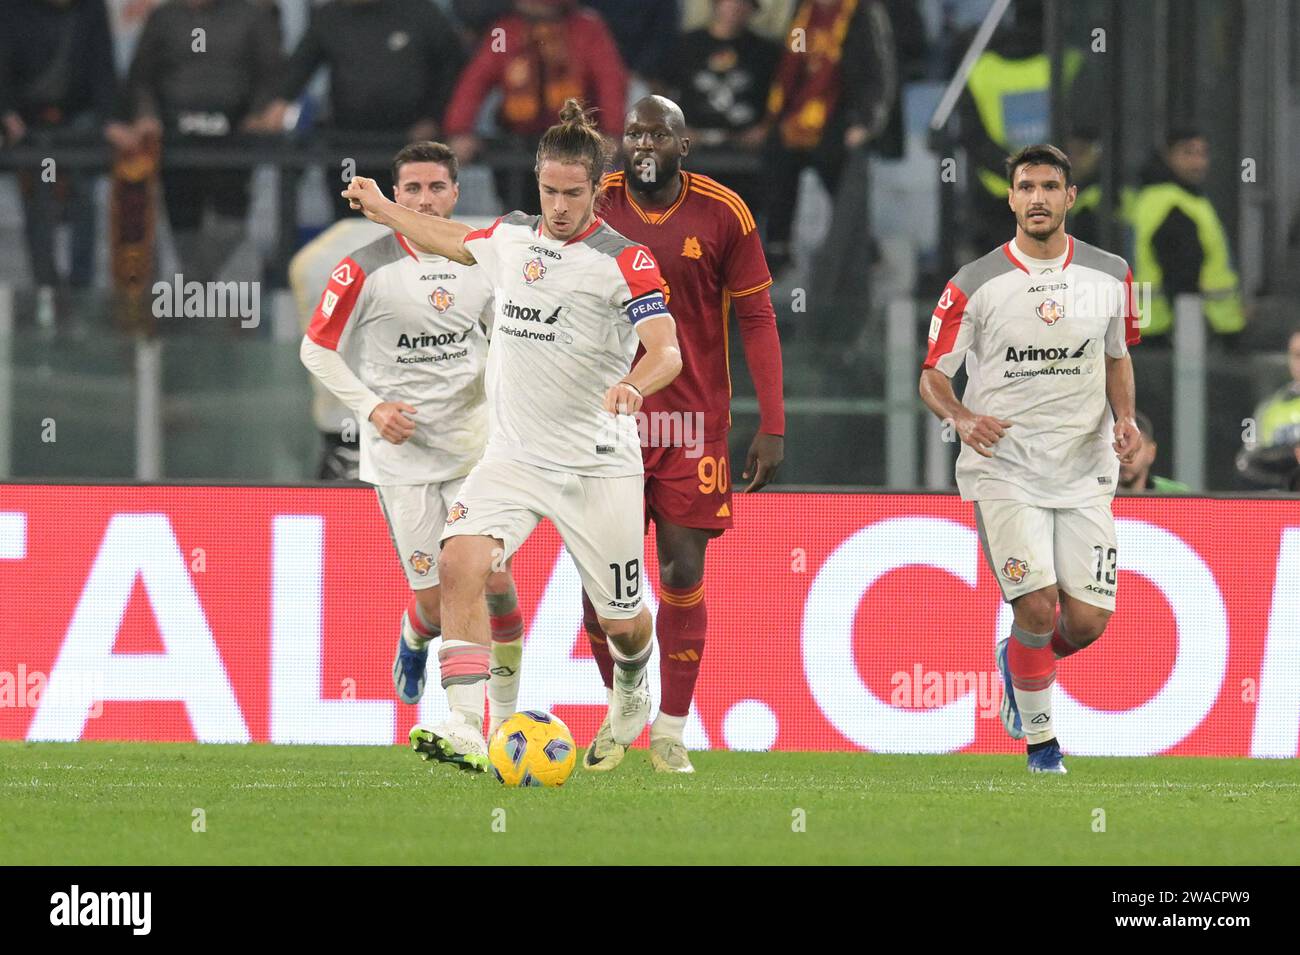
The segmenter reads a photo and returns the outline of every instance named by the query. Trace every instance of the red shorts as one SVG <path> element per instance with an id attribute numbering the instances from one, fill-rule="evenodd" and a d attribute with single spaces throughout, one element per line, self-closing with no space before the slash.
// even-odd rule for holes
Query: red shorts
<path id="1" fill-rule="evenodd" d="M 724 436 L 690 448 L 680 446 L 666 447 L 643 447 L 647 524 L 652 517 L 685 527 L 722 530 L 732 526 L 731 507 L 731 474 L 728 458 L 728 439 Z"/>

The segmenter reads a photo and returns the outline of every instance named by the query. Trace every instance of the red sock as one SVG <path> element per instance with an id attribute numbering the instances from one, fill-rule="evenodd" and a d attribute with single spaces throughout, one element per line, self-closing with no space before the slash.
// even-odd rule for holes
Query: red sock
<path id="1" fill-rule="evenodd" d="M 1056 658 L 1065 658 L 1077 652 L 1083 648 L 1074 645 L 1067 640 L 1064 635 L 1063 618 L 1058 616 L 1051 640 L 1051 647 Z"/>
<path id="2" fill-rule="evenodd" d="M 426 626 L 421 615 L 417 598 L 412 596 L 406 611 L 408 621 L 415 633 L 425 640 L 429 640 L 439 636 L 440 628 Z"/>
<path id="3" fill-rule="evenodd" d="M 1039 691 L 1049 688 L 1055 679 L 1055 656 L 1050 645 L 1039 648 L 1029 648 L 1013 637 L 1010 641 L 1007 656 L 1008 666 L 1011 673 L 1013 686 L 1018 689 L 1030 691 Z"/>
<path id="4" fill-rule="evenodd" d="M 607 689 L 612 688 L 614 663 L 608 647 L 607 640 L 601 627 L 594 607 L 584 591 L 582 596 L 584 628 L 588 636 L 592 652 L 600 671 L 603 682 Z"/>
<path id="5" fill-rule="evenodd" d="M 704 586 L 702 581 L 688 588 L 678 589 L 661 584 L 659 593 L 660 605 L 655 627 L 660 651 L 661 699 L 660 711 L 670 716 L 686 716 L 689 711 L 704 649 L 707 627 L 707 615 L 704 600 Z"/>
<path id="6" fill-rule="evenodd" d="M 491 640 L 498 643 L 506 643 L 513 642 L 521 638 L 523 630 L 523 620 L 521 611 L 517 608 L 504 614 L 490 616 Z"/>

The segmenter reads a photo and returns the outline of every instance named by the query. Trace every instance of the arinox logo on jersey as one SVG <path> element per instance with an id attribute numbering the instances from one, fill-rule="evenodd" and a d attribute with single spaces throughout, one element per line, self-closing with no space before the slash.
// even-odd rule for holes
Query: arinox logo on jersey
<path id="1" fill-rule="evenodd" d="M 1050 326 L 1055 324 L 1064 317 L 1064 310 L 1061 304 L 1050 298 L 1045 300 L 1037 306 L 1036 312 L 1040 319 L 1046 324 Z"/>
<path id="2" fill-rule="evenodd" d="M 1072 351 L 1067 347 L 1052 347 L 1026 346 L 1018 349 L 1014 346 L 1008 346 L 1004 358 L 1005 362 L 1046 361 L 1055 361 L 1080 358 L 1091 357 L 1091 351 L 1089 347 L 1093 340 L 1088 338 L 1082 345 Z"/>
<path id="3" fill-rule="evenodd" d="M 425 333 L 414 335 L 400 334 L 396 347 L 405 348 L 437 347 L 464 342 L 468 337 L 472 329 L 468 328 L 461 332 L 452 332 L 431 334 Z"/>
<path id="4" fill-rule="evenodd" d="M 441 285 L 428 296 L 431 305 L 439 312 L 444 312 L 454 304 L 455 299 L 454 295 L 443 287 Z"/>
<path id="5" fill-rule="evenodd" d="M 502 313 L 504 317 L 510 318 L 522 321 L 535 321 L 553 325 L 559 319 L 564 306 L 558 306 L 547 316 L 543 319 L 540 308 L 536 308 L 516 305 L 512 302 L 506 302 L 502 307 Z"/>
<path id="6" fill-rule="evenodd" d="M 523 275 L 526 283 L 530 285 L 542 279 L 546 273 L 547 267 L 543 264 L 540 255 L 524 264 L 523 271 Z"/>

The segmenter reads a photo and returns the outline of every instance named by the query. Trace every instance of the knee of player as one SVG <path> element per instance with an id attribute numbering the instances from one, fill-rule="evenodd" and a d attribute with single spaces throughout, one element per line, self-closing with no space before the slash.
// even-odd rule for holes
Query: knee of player
<path id="1" fill-rule="evenodd" d="M 704 568 L 703 562 L 692 558 L 672 558 L 661 565 L 659 577 L 662 585 L 678 590 L 692 588 L 699 584 L 703 577 Z"/>
<path id="2" fill-rule="evenodd" d="M 490 568 L 477 566 L 482 563 L 466 538 L 452 538 L 442 547 L 438 559 L 438 570 L 441 590 L 453 590 L 476 583 L 482 583 L 488 574 Z"/>
<path id="3" fill-rule="evenodd" d="M 1104 632 L 1110 618 L 1110 613 L 1103 610 L 1098 609 L 1066 620 L 1068 641 L 1080 647 L 1086 647 L 1100 637 Z"/>
<path id="4" fill-rule="evenodd" d="M 1024 628 L 1035 633 L 1049 633 L 1055 624 L 1058 593 L 1055 586 L 1050 586 L 1025 595 L 1017 600 L 1015 606 L 1017 622 Z"/>

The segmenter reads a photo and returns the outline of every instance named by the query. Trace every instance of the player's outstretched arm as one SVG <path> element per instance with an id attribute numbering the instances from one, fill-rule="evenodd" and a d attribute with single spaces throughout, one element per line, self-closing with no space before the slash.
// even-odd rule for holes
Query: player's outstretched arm
<path id="1" fill-rule="evenodd" d="M 922 371 L 920 382 L 920 396 L 929 409 L 943 420 L 952 422 L 962 442 L 969 445 L 982 456 L 993 457 L 992 447 L 1004 436 L 1006 429 L 1012 427 L 1012 422 L 985 415 L 976 415 L 957 398 L 947 375 L 936 368 L 927 368 Z"/>
<path id="2" fill-rule="evenodd" d="M 1131 358 L 1128 354 L 1119 359 L 1106 355 L 1106 395 L 1115 418 L 1113 446 L 1122 463 L 1130 463 L 1141 447 L 1143 439 L 1135 420 L 1135 379 Z"/>
<path id="3" fill-rule="evenodd" d="M 464 237 L 473 230 L 466 224 L 420 213 L 403 207 L 384 196 L 373 179 L 362 177 L 354 177 L 342 194 L 354 210 L 362 211 L 371 220 L 396 230 L 431 252 L 465 265 L 474 265 L 476 260 L 464 243 Z"/>
<path id="4" fill-rule="evenodd" d="M 640 320 L 635 327 L 645 352 L 624 378 L 606 392 L 604 408 L 612 414 L 632 414 L 639 410 L 644 398 L 664 388 L 676 378 L 683 366 L 673 318 L 667 313 Z"/>

